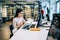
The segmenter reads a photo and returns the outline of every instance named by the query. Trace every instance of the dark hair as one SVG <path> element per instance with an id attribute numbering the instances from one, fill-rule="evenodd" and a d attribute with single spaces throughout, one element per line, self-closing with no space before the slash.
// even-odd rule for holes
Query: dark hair
<path id="1" fill-rule="evenodd" d="M 18 13 L 24 11 L 21 9 L 17 9 L 16 12 L 15 17 L 19 16 L 18 15 Z"/>

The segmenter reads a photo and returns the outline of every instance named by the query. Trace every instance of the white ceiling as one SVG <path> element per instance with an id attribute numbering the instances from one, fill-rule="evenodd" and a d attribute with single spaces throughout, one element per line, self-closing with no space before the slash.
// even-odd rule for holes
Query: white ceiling
<path id="1" fill-rule="evenodd" d="M 1 1 L 42 1 L 40 2 L 46 1 L 50 1 L 48 0 L 0 0 Z"/>
<path id="2" fill-rule="evenodd" d="M 50 1 L 48 0 L 12 0 L 15 1 L 42 1 L 40 2 L 46 1 Z"/>
<path id="3" fill-rule="evenodd" d="M 1 1 L 6 1 L 2 3 L 5 4 L 5 3 L 8 4 L 17 4 L 15 3 L 22 4 L 27 4 L 25 3 L 32 4 L 30 3 L 34 4 L 33 3 L 37 4 L 37 3 L 33 1 L 39 1 L 43 3 L 46 2 L 50 1 L 48 0 L 0 0 Z M 28 1 L 26 2 L 18 2 L 20 1 Z M 16 3 L 12 1 L 18 1 Z"/>

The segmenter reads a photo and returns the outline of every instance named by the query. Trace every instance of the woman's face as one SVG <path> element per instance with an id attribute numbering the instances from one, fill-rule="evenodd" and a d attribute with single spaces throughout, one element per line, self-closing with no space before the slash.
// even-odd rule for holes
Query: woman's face
<path id="1" fill-rule="evenodd" d="M 21 13 L 20 11 L 18 14 L 18 17 L 22 17 L 23 15 L 22 11 Z"/>

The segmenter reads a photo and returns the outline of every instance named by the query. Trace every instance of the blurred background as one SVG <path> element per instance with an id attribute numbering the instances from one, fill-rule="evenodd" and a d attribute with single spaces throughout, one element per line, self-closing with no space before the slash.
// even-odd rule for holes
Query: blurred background
<path id="1" fill-rule="evenodd" d="M 23 16 L 25 20 L 28 20 L 28 18 L 32 18 L 34 21 L 38 22 L 38 24 L 39 26 L 39 21 L 40 23 L 41 19 L 47 20 L 52 23 L 50 24 L 53 25 L 54 25 L 55 20 L 54 22 L 55 19 L 58 20 L 60 19 L 60 0 L 0 0 L 0 40 L 9 40 L 10 34 L 10 28 L 9 27 L 12 23 L 12 21 L 15 15 L 17 7 L 18 8 L 24 9 L 23 10 Z M 48 36 L 48 40 L 54 40 L 54 38 L 52 36 Z M 44 14 L 43 13 L 44 18 L 42 18 L 41 14 L 41 10 L 43 10 Z M 57 16 L 58 19 L 56 19 Z M 48 18 L 47 16 L 48 13 Z M 50 34 L 50 33 L 49 32 L 49 34 Z"/>

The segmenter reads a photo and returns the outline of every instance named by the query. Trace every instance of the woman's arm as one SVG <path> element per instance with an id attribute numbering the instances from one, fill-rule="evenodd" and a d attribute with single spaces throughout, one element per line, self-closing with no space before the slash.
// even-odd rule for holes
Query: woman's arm
<path id="1" fill-rule="evenodd" d="M 23 23 L 24 25 L 26 21 L 23 17 Z"/>
<path id="2" fill-rule="evenodd" d="M 13 24 L 14 28 L 17 28 L 16 22 L 13 18 Z"/>

